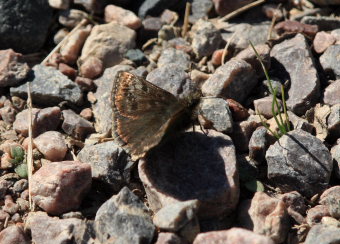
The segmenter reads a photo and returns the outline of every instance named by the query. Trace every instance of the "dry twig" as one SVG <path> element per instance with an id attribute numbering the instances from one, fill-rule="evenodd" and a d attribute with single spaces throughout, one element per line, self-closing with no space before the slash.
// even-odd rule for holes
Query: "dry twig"
<path id="1" fill-rule="evenodd" d="M 254 2 L 253 2 L 238 9 L 226 15 L 220 19 L 219 18 L 219 22 L 227 21 L 248 10 L 265 2 L 267 0 L 258 0 Z"/>
<path id="2" fill-rule="evenodd" d="M 189 25 L 189 17 L 190 13 L 191 5 L 188 1 L 186 4 L 186 6 L 184 20 L 183 26 L 182 29 L 182 33 L 181 33 L 183 38 L 184 38 L 188 31 Z"/>

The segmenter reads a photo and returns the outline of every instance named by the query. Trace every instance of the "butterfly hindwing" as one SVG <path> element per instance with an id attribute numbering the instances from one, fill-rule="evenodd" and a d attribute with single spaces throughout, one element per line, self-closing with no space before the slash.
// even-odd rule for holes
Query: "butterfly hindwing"
<path id="1" fill-rule="evenodd" d="M 119 72 L 115 79 L 111 98 L 113 106 L 113 136 L 118 138 L 123 142 L 124 146 L 132 155 L 134 160 L 143 156 L 151 148 L 159 143 L 176 115 L 180 113 L 185 107 L 174 95 L 156 86 L 142 78 L 126 72 Z"/>

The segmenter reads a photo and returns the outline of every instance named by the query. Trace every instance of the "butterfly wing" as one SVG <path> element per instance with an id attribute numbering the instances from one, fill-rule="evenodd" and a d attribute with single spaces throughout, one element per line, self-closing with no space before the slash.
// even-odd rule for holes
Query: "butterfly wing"
<path id="1" fill-rule="evenodd" d="M 184 109 L 184 105 L 172 94 L 156 86 L 142 78 L 126 72 L 119 72 L 116 77 L 114 84 L 111 98 L 113 106 L 113 136 L 120 139 L 124 146 L 132 155 L 134 160 L 144 156 L 147 151 L 158 144 L 161 140 L 169 126 L 177 115 Z"/>

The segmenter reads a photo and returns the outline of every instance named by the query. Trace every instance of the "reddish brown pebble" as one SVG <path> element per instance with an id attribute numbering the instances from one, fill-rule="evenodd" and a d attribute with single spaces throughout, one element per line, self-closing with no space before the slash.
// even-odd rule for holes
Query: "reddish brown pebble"
<path id="1" fill-rule="evenodd" d="M 133 12 L 117 6 L 113 5 L 107 5 L 105 9 L 105 21 L 107 22 L 116 21 L 121 24 L 130 28 L 136 30 L 141 27 L 142 24 L 141 19 L 136 16 Z"/>
<path id="2" fill-rule="evenodd" d="M 215 51 L 214 52 L 211 59 L 212 64 L 216 66 L 220 66 L 222 62 L 223 51 L 224 51 L 223 49 L 219 49 Z"/>
<path id="3" fill-rule="evenodd" d="M 62 54 L 57 53 L 53 53 L 49 59 L 48 60 L 46 64 L 46 66 L 51 66 L 57 68 L 58 68 L 59 64 L 60 63 L 64 60 L 63 59 L 61 55 Z"/>
<path id="4" fill-rule="evenodd" d="M 58 68 L 61 72 L 62 73 L 67 76 L 73 81 L 77 74 L 77 71 L 73 68 L 66 64 L 62 63 L 60 63 Z"/>
<path id="5" fill-rule="evenodd" d="M 336 41 L 335 37 L 330 34 L 326 32 L 322 31 L 323 32 L 318 32 L 315 37 L 313 43 L 314 48 L 315 52 L 319 53 L 323 53 L 327 48 L 336 42 Z"/>
<path id="6" fill-rule="evenodd" d="M 87 91 L 89 91 L 94 90 L 95 86 L 95 85 L 92 79 L 87 78 L 78 76 L 77 78 L 76 76 L 75 82 L 80 86 L 82 90 Z"/>
<path id="7" fill-rule="evenodd" d="M 81 116 L 87 120 L 90 120 L 92 118 L 93 114 L 91 109 L 90 108 L 86 108 L 84 109 L 80 112 L 80 116 Z"/>
<path id="8" fill-rule="evenodd" d="M 81 74 L 83 77 L 93 79 L 101 75 L 103 71 L 103 64 L 101 60 L 95 57 L 90 57 L 81 65 L 80 70 Z"/>
<path id="9" fill-rule="evenodd" d="M 227 99 L 228 104 L 230 109 L 232 113 L 233 120 L 236 121 L 242 121 L 248 118 L 250 114 L 249 114 L 248 110 L 241 105 L 241 104 L 236 101 L 232 99 Z"/>
<path id="10" fill-rule="evenodd" d="M 286 32 L 291 33 L 302 33 L 312 37 L 315 36 L 318 31 L 318 26 L 316 25 L 312 25 L 300 23 L 301 22 L 288 20 L 279 23 L 276 25 L 275 26 L 275 30 L 280 34 L 282 34 Z"/>

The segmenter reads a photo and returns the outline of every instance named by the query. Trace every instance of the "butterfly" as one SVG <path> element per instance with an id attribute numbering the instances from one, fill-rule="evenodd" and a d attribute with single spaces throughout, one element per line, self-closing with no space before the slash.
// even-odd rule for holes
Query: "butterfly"
<path id="1" fill-rule="evenodd" d="M 162 141 L 163 137 L 171 131 L 177 131 L 189 125 L 192 120 L 192 112 L 197 105 L 201 94 L 196 89 L 190 96 L 183 98 L 178 98 L 169 92 L 149 82 L 145 79 L 125 71 L 119 71 L 115 77 L 111 97 L 113 115 L 112 136 L 132 155 L 132 160 L 136 160 L 144 156 L 149 150 L 157 145 Z"/>

